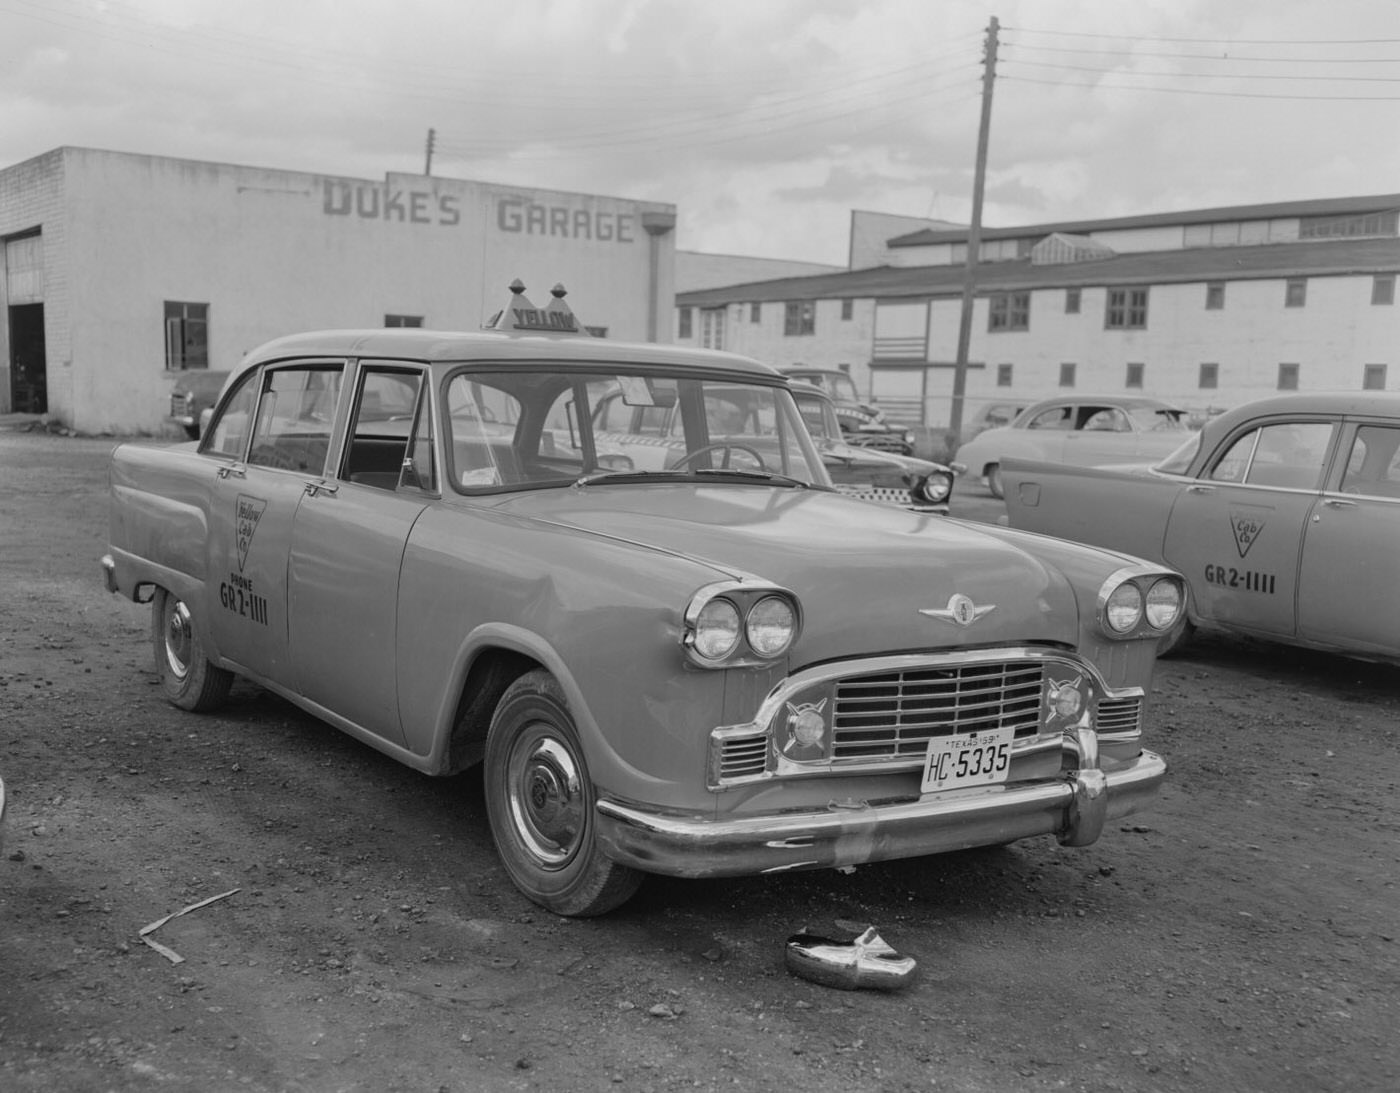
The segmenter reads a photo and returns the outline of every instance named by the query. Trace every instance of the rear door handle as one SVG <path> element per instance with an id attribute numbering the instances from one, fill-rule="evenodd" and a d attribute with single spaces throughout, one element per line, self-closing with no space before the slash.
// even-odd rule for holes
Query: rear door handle
<path id="1" fill-rule="evenodd" d="M 1336 508 L 1356 507 L 1357 502 L 1349 499 L 1333 497 L 1323 498 L 1323 505 Z"/>
<path id="2" fill-rule="evenodd" d="M 1193 484 L 1187 488 L 1187 492 L 1198 494 L 1211 494 L 1215 492 L 1215 487 L 1210 485 L 1198 484 Z"/>
<path id="3" fill-rule="evenodd" d="M 233 477 L 235 478 L 246 479 L 246 468 L 240 465 L 226 465 L 220 467 L 217 471 L 217 477 L 223 479 Z"/>

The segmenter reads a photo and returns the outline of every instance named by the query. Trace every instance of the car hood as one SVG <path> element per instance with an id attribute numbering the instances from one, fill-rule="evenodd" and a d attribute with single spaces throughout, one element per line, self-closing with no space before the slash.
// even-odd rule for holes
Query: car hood
<path id="1" fill-rule="evenodd" d="M 793 653 L 794 662 L 809 663 L 848 656 L 985 645 L 1051 641 L 1077 646 L 1079 617 L 1075 594 L 1064 577 L 1022 548 L 994 538 L 971 524 L 879 504 L 854 501 L 829 492 L 742 486 L 622 485 L 517 494 L 498 505 L 502 510 L 685 558 L 716 571 L 714 579 L 751 577 L 785 586 L 798 596 L 804 612 L 804 633 Z M 921 612 L 946 609 L 957 593 L 990 610 L 966 627 Z"/>

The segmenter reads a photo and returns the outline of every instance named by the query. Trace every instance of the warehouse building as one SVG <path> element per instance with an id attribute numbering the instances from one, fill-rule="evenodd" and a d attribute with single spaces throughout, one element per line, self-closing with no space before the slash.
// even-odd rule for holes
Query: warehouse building
<path id="1" fill-rule="evenodd" d="M 313 328 L 407 326 L 474 330 L 499 306 L 517 277 L 538 297 L 562 282 L 574 311 L 598 335 L 633 340 L 670 340 L 674 296 L 675 206 L 620 198 L 521 188 L 421 175 L 390 173 L 381 181 L 64 147 L 0 171 L 0 408 L 0 412 L 40 412 L 82 433 L 164 432 L 171 387 L 186 369 L 228 370 L 248 351 L 272 337 Z"/>
<path id="2" fill-rule="evenodd" d="M 1400 390 L 1400 315 L 1395 284 L 1400 268 L 1400 193 L 983 230 L 974 281 L 975 291 L 963 420 L 981 403 L 1026 403 L 1070 389 L 1096 393 L 1131 392 L 1157 396 L 1204 413 L 1284 390 Z M 868 244 L 874 221 L 853 217 L 850 270 L 830 274 L 772 279 L 681 293 L 677 299 L 677 341 L 744 353 L 780 367 L 798 364 L 844 368 L 889 417 L 936 430 L 946 428 L 950 417 L 969 233 L 968 227 L 932 226 L 887 237 L 881 254 Z"/>

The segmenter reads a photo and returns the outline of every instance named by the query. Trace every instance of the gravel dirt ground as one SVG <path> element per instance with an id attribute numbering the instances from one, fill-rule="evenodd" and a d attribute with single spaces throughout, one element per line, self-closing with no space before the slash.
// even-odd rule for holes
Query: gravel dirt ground
<path id="1" fill-rule="evenodd" d="M 364 1091 L 567 1090 L 1150 1090 L 1387 1091 L 1400 1088 L 1400 669 L 1211 636 L 1158 668 L 1150 743 L 1172 766 L 1158 804 L 1079 850 L 1038 839 L 997 850 L 831 872 L 714 882 L 650 881 L 630 904 L 602 920 L 564 921 L 518 896 L 493 855 L 477 776 L 430 781 L 241 681 L 219 715 L 195 716 L 166 705 L 154 685 L 147 609 L 106 594 L 97 568 L 106 537 L 106 458 L 115 440 L 0 431 L 0 772 L 12 794 L 0 874 L 0 1088 L 10 1093 L 152 1090 Z M 869 923 L 921 965 L 917 983 L 900 994 L 837 991 L 791 976 L 782 965 L 785 938 L 805 925 L 825 934 Z M 177 965 L 141 941 L 140 929 L 195 902 L 231 892 L 149 934 L 184 959 Z M 997 503 L 966 495 L 954 513 L 994 519 Z"/>

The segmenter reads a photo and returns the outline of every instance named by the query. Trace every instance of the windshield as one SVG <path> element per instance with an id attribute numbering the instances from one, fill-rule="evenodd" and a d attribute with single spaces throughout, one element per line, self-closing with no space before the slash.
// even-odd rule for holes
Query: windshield
<path id="1" fill-rule="evenodd" d="M 1177 409 L 1161 407 L 1135 407 L 1127 411 L 1134 420 L 1140 430 L 1160 432 L 1185 432 L 1189 429 L 1186 412 Z"/>
<path id="2" fill-rule="evenodd" d="M 788 390 L 781 386 L 685 375 L 558 366 L 501 371 L 458 371 L 446 383 L 447 447 L 451 480 L 460 493 L 493 492 L 509 489 L 588 485 L 603 481 L 726 480 L 829 487 L 829 480 Z"/>
<path id="3" fill-rule="evenodd" d="M 1188 439 L 1163 461 L 1155 465 L 1154 469 L 1162 473 L 1185 476 L 1199 449 L 1202 437 L 1200 432 L 1192 432 Z"/>
<path id="4" fill-rule="evenodd" d="M 824 397 L 813 393 L 794 392 L 794 397 L 801 416 L 813 438 L 820 442 L 841 440 L 840 428 L 833 405 Z"/>

